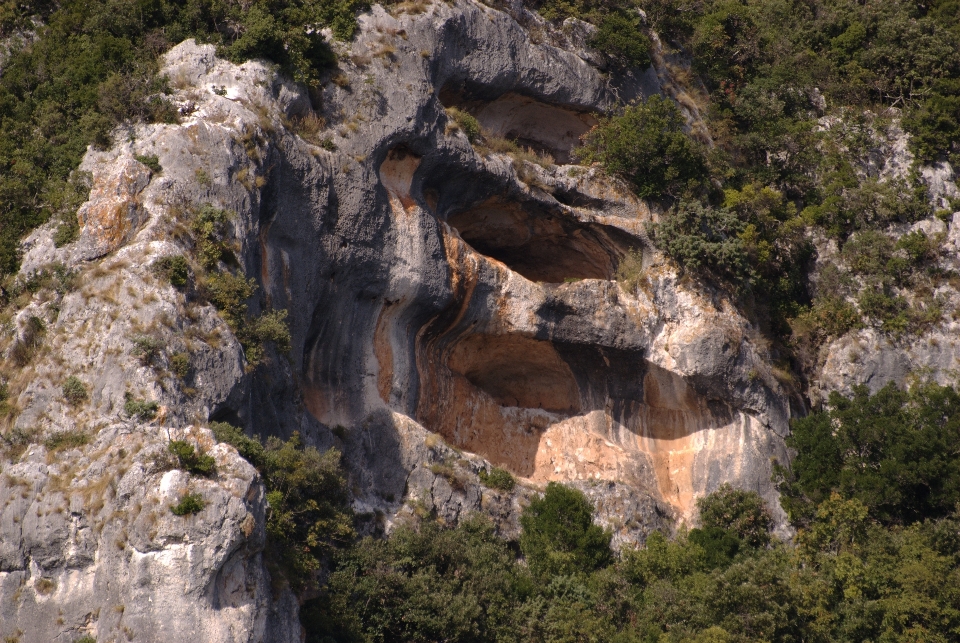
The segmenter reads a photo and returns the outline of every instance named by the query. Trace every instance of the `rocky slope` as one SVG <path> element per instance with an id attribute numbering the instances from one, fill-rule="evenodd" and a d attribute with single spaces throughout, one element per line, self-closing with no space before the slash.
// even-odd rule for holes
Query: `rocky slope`
<path id="1" fill-rule="evenodd" d="M 595 169 L 566 164 L 580 135 L 615 105 L 670 86 L 664 67 L 632 75 L 602 70 L 603 58 L 583 45 L 588 26 L 570 21 L 559 32 L 519 5 L 497 9 L 465 0 L 454 4 L 378 6 L 360 17 L 361 31 L 350 45 L 339 44 L 340 69 L 315 92 L 293 85 L 265 63 L 235 65 L 216 58 L 214 47 L 182 42 L 164 60 L 183 119 L 179 125 L 138 125 L 108 151 L 89 151 L 81 168 L 93 177 L 90 199 L 77 214 L 83 229 L 77 242 L 56 249 L 51 226 L 28 237 L 21 276 L 49 275 L 57 262 L 76 272 L 77 290 L 46 280 L 11 319 L 5 352 L 40 346 L 8 385 L 19 413 L 12 431 L 31 445 L 4 467 L 0 482 L 0 634 L 26 641 L 71 641 L 86 633 L 100 640 L 299 641 L 295 599 L 274 587 L 263 562 L 265 495 L 253 468 L 199 425 L 226 420 L 254 434 L 289 436 L 296 430 L 312 445 L 344 451 L 356 507 L 376 530 L 423 511 L 452 523 L 469 510 L 489 513 L 505 535 L 514 535 L 523 501 L 550 480 L 571 483 L 587 492 L 619 544 L 694 517 L 694 500 L 725 482 L 759 492 L 776 507 L 770 463 L 787 459 L 784 437 L 804 402 L 772 364 L 767 343 L 724 296 L 686 278 L 653 249 L 643 230 L 659 213 Z M 191 288 L 176 289 L 154 269 L 161 257 L 194 252 L 191 215 L 207 204 L 230 212 L 227 244 L 238 268 L 259 287 L 248 303 L 250 314 L 286 309 L 292 349 L 253 366 L 225 320 Z M 189 439 L 216 457 L 218 475 L 208 480 L 160 464 L 169 439 Z M 541 154 L 511 155 L 472 144 L 446 111 L 454 107 L 473 114 L 489 134 L 518 141 Z M 509 469 L 522 482 L 511 494 L 485 488 L 476 474 L 493 466 Z M 957 359 L 946 325 L 940 351 L 916 358 L 947 373 Z M 176 517 L 166 508 L 188 491 L 202 495 L 207 507 L 192 517 Z M 828 366 L 821 386 L 832 390 L 869 377 L 868 368 L 853 374 Z M 71 374 L 87 385 L 90 399 L 71 405 L 61 387 Z M 131 419 L 129 401 L 157 402 L 153 421 Z M 63 449 L 64 438 L 79 429 L 90 442 Z M 189 368 L 176 368 L 174 357 L 185 355 Z M 161 172 L 141 161 L 156 155 Z M 145 337 L 157 348 L 144 357 Z"/>

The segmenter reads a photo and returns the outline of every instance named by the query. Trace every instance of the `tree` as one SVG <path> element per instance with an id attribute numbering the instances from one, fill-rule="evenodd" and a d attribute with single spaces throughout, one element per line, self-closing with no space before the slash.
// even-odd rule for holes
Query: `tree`
<path id="1" fill-rule="evenodd" d="M 572 574 L 577 572 L 588 573 L 609 564 L 613 558 L 610 548 L 611 533 L 592 523 L 593 506 L 582 492 L 551 482 L 542 498 L 534 499 L 521 516 L 522 533 L 520 539 L 520 547 L 534 573 L 540 575 Z"/>
<path id="2" fill-rule="evenodd" d="M 761 547 L 770 543 L 770 531 L 773 526 L 773 521 L 764 501 L 756 492 L 732 488 L 730 484 L 724 483 L 715 491 L 697 500 L 696 504 L 700 515 L 701 526 L 705 529 L 715 528 L 731 533 L 751 547 Z"/>
<path id="3" fill-rule="evenodd" d="M 732 212 L 724 208 L 713 208 L 694 201 L 681 203 L 651 228 L 656 245 L 685 269 L 703 276 L 711 277 L 738 289 L 750 283 L 754 274 L 749 262 L 746 245 L 741 237 L 747 225 Z"/>
<path id="4" fill-rule="evenodd" d="M 904 524 L 948 515 L 960 499 L 960 461 L 955 452 L 960 439 L 960 396 L 954 388 L 932 384 L 921 385 L 905 392 L 891 383 L 872 396 L 865 386 L 855 387 L 852 397 L 847 398 L 834 391 L 830 396 L 828 409 L 794 421 L 788 445 L 798 450 L 791 474 L 779 484 L 787 499 L 784 505 L 792 519 L 809 517 L 812 508 L 836 492 L 846 499 L 856 499 L 869 508 L 872 517 L 886 524 Z"/>

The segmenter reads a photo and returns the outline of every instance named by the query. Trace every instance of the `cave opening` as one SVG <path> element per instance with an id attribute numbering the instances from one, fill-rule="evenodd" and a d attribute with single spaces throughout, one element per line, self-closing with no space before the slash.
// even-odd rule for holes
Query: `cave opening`
<path id="1" fill-rule="evenodd" d="M 538 152 L 550 154 L 559 165 L 570 162 L 574 148 L 580 143 L 580 137 L 600 121 L 591 113 L 553 105 L 515 93 L 503 94 L 491 100 L 485 98 L 482 91 L 474 90 L 466 86 L 446 85 L 439 93 L 439 98 L 444 107 L 456 107 L 472 114 L 489 135 L 512 140 L 522 146 L 530 148 Z"/>
<path id="2" fill-rule="evenodd" d="M 622 252 L 604 226 L 583 224 L 572 219 L 543 212 L 536 212 L 529 206 L 493 198 L 467 209 L 448 216 L 447 223 L 456 230 L 460 237 L 476 251 L 503 263 L 515 272 L 532 281 L 548 283 L 561 283 L 568 280 L 591 279 L 613 279 Z"/>
<path id="3" fill-rule="evenodd" d="M 578 386 L 570 368 L 549 342 L 513 335 L 491 335 L 480 334 L 468 336 L 457 342 L 450 352 L 447 364 L 453 372 L 461 374 L 474 386 L 487 394 L 501 406 L 537 409 L 566 415 L 578 413 L 580 407 Z"/>

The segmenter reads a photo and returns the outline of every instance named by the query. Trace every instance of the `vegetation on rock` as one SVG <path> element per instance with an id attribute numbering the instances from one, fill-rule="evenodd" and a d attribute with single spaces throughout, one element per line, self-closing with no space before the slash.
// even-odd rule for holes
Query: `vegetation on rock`
<path id="1" fill-rule="evenodd" d="M 179 516 L 186 516 L 201 512 L 206 504 L 200 494 L 194 493 L 189 493 L 180 498 L 177 504 L 169 506 L 173 514 Z"/>
<path id="2" fill-rule="evenodd" d="M 238 428 L 223 422 L 210 425 L 217 439 L 233 445 L 241 455 L 257 468 L 265 483 L 270 510 L 267 521 L 268 559 L 297 592 L 314 589 L 318 579 L 317 573 L 323 563 L 336 548 L 345 546 L 353 541 L 352 515 L 347 506 L 346 482 L 340 465 L 341 453 L 333 448 L 321 454 L 316 448 L 302 445 L 299 434 L 294 433 L 286 442 L 272 436 L 264 442 L 247 436 Z"/>
<path id="3" fill-rule="evenodd" d="M 356 27 L 355 12 L 364 4 L 356 0 L 254 0 L 245 4 L 222 0 L 111 0 L 104 2 L 34 0 L 5 5 L 0 17 L 0 39 L 18 33 L 33 32 L 33 37 L 7 41 L 15 48 L 4 59 L 0 85 L 0 199 L 0 276 L 14 273 L 18 266 L 18 242 L 25 233 L 54 216 L 74 221 L 57 234 L 60 245 L 75 238 L 75 209 L 86 199 L 82 182 L 72 176 L 88 145 L 108 147 L 115 126 L 132 122 L 173 122 L 179 118 L 176 108 L 166 99 L 168 80 L 157 76 L 159 56 L 171 46 L 191 37 L 216 44 L 220 55 L 237 62 L 253 58 L 267 58 L 300 83 L 316 84 L 320 72 L 336 60 L 319 30 L 328 25 L 338 38 L 351 38 Z M 160 166 L 147 156 L 140 159 L 156 174 Z"/>
<path id="4" fill-rule="evenodd" d="M 629 182 L 640 197 L 657 197 L 668 196 L 677 198 L 697 189 L 704 179 L 706 168 L 705 157 L 698 144 L 683 132 L 684 119 L 676 105 L 671 101 L 655 95 L 642 102 L 626 107 L 621 114 L 606 119 L 584 137 L 584 146 L 578 149 L 578 158 L 587 163 L 599 162 L 611 173 L 622 177 Z"/>
<path id="5" fill-rule="evenodd" d="M 168 451 L 177 458 L 178 463 L 181 468 L 187 472 L 203 476 L 209 476 L 215 472 L 215 459 L 211 456 L 200 451 L 187 441 L 179 440 L 171 440 L 168 445 Z"/>
<path id="6" fill-rule="evenodd" d="M 924 503 L 908 493 L 889 497 L 871 492 L 877 469 L 835 459 L 835 453 L 858 458 L 848 444 L 823 447 L 823 434 L 805 430 L 804 425 L 828 426 L 834 419 L 864 417 L 867 424 L 885 421 L 905 405 L 902 435 L 929 426 L 916 440 L 927 439 L 935 421 L 943 437 L 956 430 L 957 393 L 941 388 L 921 387 L 894 401 L 894 389 L 872 396 L 832 400 L 841 410 L 797 421 L 797 429 L 800 470 L 798 489 L 806 494 L 795 546 L 772 537 L 770 512 L 757 494 L 724 486 L 699 501 L 700 527 L 668 537 L 655 531 L 642 547 L 611 555 L 608 534 L 591 522 L 592 506 L 581 493 L 554 483 L 524 511 L 519 548 L 527 560 L 519 559 L 516 546 L 498 538 L 486 517 L 468 517 L 455 528 L 444 528 L 432 519 L 396 528 L 388 539 L 367 538 L 337 553 L 332 575 L 319 598 L 305 602 L 301 616 L 309 641 L 367 642 L 404 641 L 664 641 L 950 641 L 960 626 L 960 517 L 945 496 L 939 504 Z M 938 463 L 949 457 L 937 451 L 942 436 L 924 453 L 912 453 L 898 442 L 881 457 L 953 485 Z M 859 498 L 878 503 L 869 508 Z M 851 484 L 837 486 L 838 476 Z"/>

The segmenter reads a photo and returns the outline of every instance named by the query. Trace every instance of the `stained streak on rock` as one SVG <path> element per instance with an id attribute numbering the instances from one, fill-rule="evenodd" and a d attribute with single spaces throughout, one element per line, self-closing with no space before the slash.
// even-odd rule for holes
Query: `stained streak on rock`
<path id="1" fill-rule="evenodd" d="M 386 404 L 390 404 L 390 394 L 392 389 L 394 373 L 393 364 L 393 354 L 390 335 L 390 326 L 393 321 L 392 311 L 394 306 L 388 302 L 382 307 L 377 320 L 374 337 L 374 351 L 378 364 L 377 386 L 380 397 Z"/>
<path id="2" fill-rule="evenodd" d="M 88 259 L 102 256 L 118 248 L 131 239 L 146 217 L 138 198 L 139 193 L 149 184 L 151 174 L 147 167 L 130 157 L 122 157 L 118 162 L 107 167 L 107 174 L 95 173 L 89 200 L 81 206 L 77 213 L 78 221 L 82 229 L 80 242 L 88 249 Z"/>

